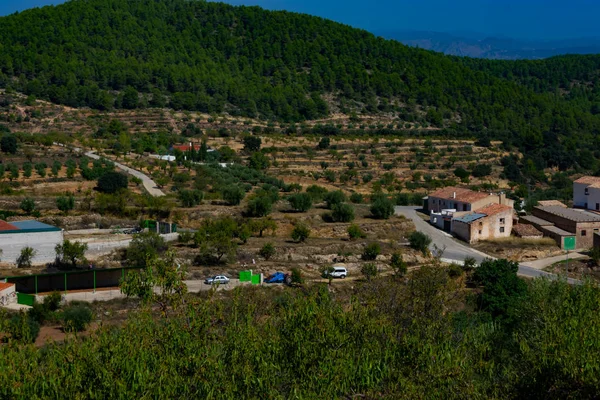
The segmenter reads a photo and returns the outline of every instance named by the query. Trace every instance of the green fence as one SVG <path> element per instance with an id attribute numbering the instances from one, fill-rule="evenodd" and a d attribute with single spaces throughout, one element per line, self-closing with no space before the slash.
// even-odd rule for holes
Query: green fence
<path id="1" fill-rule="evenodd" d="M 33 306 L 35 300 L 35 296 L 29 294 L 21 293 L 17 293 L 17 303 L 22 305 Z"/>
<path id="2" fill-rule="evenodd" d="M 250 271 L 241 271 L 239 275 L 240 282 L 251 282 L 252 276 L 252 272 Z"/>
<path id="3" fill-rule="evenodd" d="M 35 294 L 55 291 L 66 292 L 69 290 L 92 290 L 115 287 L 119 286 L 121 280 L 129 273 L 139 270 L 139 267 L 126 267 L 124 268 L 98 269 L 63 272 L 33 275 L 17 276 L 2 278 L 11 283 L 15 283 L 16 291 L 21 294 Z"/>

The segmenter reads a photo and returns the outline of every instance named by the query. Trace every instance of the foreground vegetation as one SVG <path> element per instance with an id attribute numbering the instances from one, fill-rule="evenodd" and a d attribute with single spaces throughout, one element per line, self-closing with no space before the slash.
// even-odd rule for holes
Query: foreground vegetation
<path id="1" fill-rule="evenodd" d="M 175 269 L 162 269 L 168 296 L 160 299 L 153 298 L 121 327 L 103 326 L 90 336 L 38 349 L 12 341 L 0 348 L 0 397 L 7 398 L 136 398 L 143 397 L 178 398 L 337 398 L 346 396 L 432 398 L 592 398 L 600 391 L 598 347 L 600 340 L 598 328 L 599 289 L 591 284 L 571 286 L 559 281 L 536 280 L 526 284 L 515 276 L 515 264 L 502 261 L 485 263 L 473 274 L 437 265 L 426 266 L 412 274 L 408 280 L 375 279 L 356 285 L 353 290 L 342 286 L 314 286 L 298 290 L 239 289 L 229 294 L 224 302 L 215 291 L 196 297 L 183 294 L 173 282 Z M 159 315 L 151 307 L 161 301 L 170 302 Z M 465 280 L 481 288 L 474 294 L 465 288 Z M 137 285 L 129 281 L 128 291 Z"/>

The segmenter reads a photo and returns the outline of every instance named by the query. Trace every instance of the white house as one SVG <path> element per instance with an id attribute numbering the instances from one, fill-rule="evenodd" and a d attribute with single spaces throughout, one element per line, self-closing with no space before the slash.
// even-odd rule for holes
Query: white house
<path id="1" fill-rule="evenodd" d="M 584 176 L 573 182 L 573 206 L 579 208 L 584 208 L 590 210 L 600 211 L 600 177 Z"/>
<path id="2" fill-rule="evenodd" d="M 15 283 L 10 283 L 0 282 L 0 306 L 5 306 L 12 303 L 16 303 L 17 300 L 16 295 Z"/>
<path id="3" fill-rule="evenodd" d="M 62 229 L 33 220 L 8 223 L 4 221 L 0 221 L 0 248 L 2 251 L 0 258 L 3 262 L 10 262 L 14 263 L 19 256 L 21 251 L 25 247 L 30 247 L 34 249 L 36 253 L 32 261 L 35 264 L 41 264 L 55 261 L 56 255 L 55 248 L 57 244 L 63 243 L 64 238 Z"/>

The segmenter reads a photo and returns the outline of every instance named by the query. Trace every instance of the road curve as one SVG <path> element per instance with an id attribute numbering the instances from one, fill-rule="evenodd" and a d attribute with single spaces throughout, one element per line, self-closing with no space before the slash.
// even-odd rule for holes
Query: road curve
<path id="1" fill-rule="evenodd" d="M 120 163 L 111 160 L 117 168 L 127 173 L 140 179 L 144 187 L 149 194 L 154 197 L 158 197 L 165 196 L 165 193 L 160 190 L 155 182 L 147 175 L 141 172 Z M 93 152 L 94 151 L 90 151 L 85 153 L 87 157 L 98 160 L 98 159 L 103 158 Z"/>
<path id="2" fill-rule="evenodd" d="M 165 196 L 165 193 L 160 190 L 155 182 L 147 175 L 141 172 L 117 162 L 111 160 L 116 167 L 121 170 L 127 173 L 140 179 L 144 187 L 149 194 L 154 197 L 158 197 Z M 80 153 L 84 151 L 84 150 L 78 147 L 72 147 L 59 143 L 54 142 L 54 145 L 61 146 L 61 147 L 70 148 L 74 151 Z M 88 157 L 93 159 L 98 160 L 102 158 L 93 151 L 88 151 L 83 154 Z"/>
<path id="3" fill-rule="evenodd" d="M 449 234 L 431 225 L 418 216 L 416 211 L 419 207 L 403 206 L 395 206 L 395 215 L 402 215 L 412 220 L 417 230 L 426 234 L 432 238 L 432 243 L 429 250 L 434 250 L 434 244 L 439 248 L 445 249 L 443 253 L 442 259 L 449 262 L 456 261 L 463 261 L 468 257 L 473 257 L 479 263 L 485 259 L 493 259 L 495 258 L 478 251 L 462 243 L 455 239 Z M 556 275 L 534 268 L 521 264 L 519 266 L 518 275 L 531 278 L 543 277 L 556 278 Z M 568 279 L 569 283 L 576 283 L 577 281 L 572 279 Z"/>

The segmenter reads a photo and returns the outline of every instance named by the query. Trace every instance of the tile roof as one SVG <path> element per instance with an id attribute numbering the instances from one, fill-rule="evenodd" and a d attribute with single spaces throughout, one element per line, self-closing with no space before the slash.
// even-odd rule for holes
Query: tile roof
<path id="1" fill-rule="evenodd" d="M 541 206 L 559 206 L 565 208 L 569 208 L 565 204 L 557 200 L 541 200 L 543 201 L 538 201 L 538 205 Z"/>
<path id="2" fill-rule="evenodd" d="M 457 187 L 445 187 L 447 188 L 440 189 L 430 194 L 429 197 L 433 197 L 450 200 L 454 200 L 467 203 L 470 203 L 489 197 L 491 193 L 481 192 L 476 192 L 468 189 Z"/>
<path id="3" fill-rule="evenodd" d="M 589 184 L 589 185 L 593 184 L 600 183 L 600 177 L 588 176 L 583 176 L 573 182 L 576 183 Z"/>
<path id="4" fill-rule="evenodd" d="M 8 283 L 0 282 L 0 291 L 16 286 L 15 285 L 14 283 Z"/>
<path id="5" fill-rule="evenodd" d="M 194 149 L 195 150 L 199 150 L 200 148 L 200 144 L 194 143 L 185 143 L 187 144 L 173 145 L 172 148 L 174 149 L 181 150 L 179 151 L 185 152 L 191 150 L 192 146 Z"/>
<path id="6" fill-rule="evenodd" d="M 518 224 L 513 226 L 513 232 L 518 236 L 523 237 L 542 236 L 542 232 L 537 229 L 532 225 L 528 224 Z"/>
<path id="7" fill-rule="evenodd" d="M 513 210 L 513 208 L 502 204 L 491 204 L 476 211 L 479 213 L 486 214 L 487 216 L 491 216 L 502 212 L 511 211 Z"/>
<path id="8" fill-rule="evenodd" d="M 521 216 L 520 219 L 528 222 L 535 225 L 542 226 L 551 226 L 555 225 L 554 223 L 532 215 L 529 215 L 525 216 Z"/>
<path id="9" fill-rule="evenodd" d="M 0 220 L 0 231 L 6 231 L 17 230 L 20 229 L 15 226 L 4 221 Z"/>
<path id="10" fill-rule="evenodd" d="M 600 216 L 593 213 L 582 210 L 573 209 L 565 208 L 558 206 L 535 206 L 534 209 L 534 215 L 536 209 L 571 221 L 578 222 L 600 222 Z"/>

